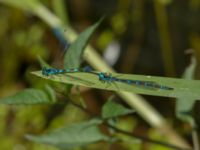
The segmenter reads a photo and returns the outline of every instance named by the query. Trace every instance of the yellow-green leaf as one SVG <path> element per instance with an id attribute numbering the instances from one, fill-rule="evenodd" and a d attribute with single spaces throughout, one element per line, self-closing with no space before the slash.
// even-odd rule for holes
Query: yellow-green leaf
<path id="1" fill-rule="evenodd" d="M 112 76 L 115 77 L 123 79 L 137 80 L 144 81 L 152 81 L 157 83 L 158 84 L 169 87 L 173 88 L 173 90 L 169 90 L 159 89 L 154 90 L 149 88 L 145 88 L 144 86 L 139 86 L 133 85 L 117 82 L 108 83 L 106 82 L 104 83 L 100 81 L 97 75 L 85 72 L 68 73 L 55 75 L 47 76 L 42 75 L 41 71 L 36 71 L 31 73 L 33 73 L 33 74 L 43 78 L 46 79 L 62 83 L 78 85 L 81 85 L 93 88 L 108 90 L 117 91 L 124 91 L 141 94 L 158 96 L 171 97 L 179 98 L 182 97 L 187 97 L 191 99 L 200 100 L 200 81 L 196 80 L 179 79 L 173 78 L 159 77 L 151 76 L 137 75 L 125 74 L 121 74 L 113 73 Z"/>

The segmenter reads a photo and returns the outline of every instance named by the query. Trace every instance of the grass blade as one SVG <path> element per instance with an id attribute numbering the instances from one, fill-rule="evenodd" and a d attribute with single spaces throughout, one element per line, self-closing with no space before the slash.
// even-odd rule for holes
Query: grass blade
<path id="1" fill-rule="evenodd" d="M 183 97 L 187 97 L 191 99 L 200 100 L 200 88 L 199 90 L 200 85 L 200 81 L 196 80 L 178 79 L 174 78 L 158 77 L 139 75 L 121 74 L 113 73 L 113 77 L 117 76 L 121 78 L 122 79 L 139 80 L 144 81 L 151 81 L 156 82 L 161 85 L 167 86 L 173 88 L 173 90 L 162 90 L 160 89 L 156 90 L 152 90 L 122 83 L 115 82 L 115 84 L 109 84 L 100 82 L 97 75 L 92 74 L 88 73 L 70 73 L 55 75 L 50 76 L 46 76 L 42 75 L 41 71 L 37 71 L 35 72 L 31 72 L 35 75 L 43 78 L 62 83 L 70 84 L 81 85 L 94 88 L 107 90 L 118 91 L 125 91 L 140 94 L 159 96 L 170 97 L 178 98 Z M 93 84 L 85 84 L 86 82 L 91 83 Z M 72 81 L 72 77 L 73 77 L 75 78 Z M 67 77 L 69 74 L 71 77 L 68 77 Z"/>

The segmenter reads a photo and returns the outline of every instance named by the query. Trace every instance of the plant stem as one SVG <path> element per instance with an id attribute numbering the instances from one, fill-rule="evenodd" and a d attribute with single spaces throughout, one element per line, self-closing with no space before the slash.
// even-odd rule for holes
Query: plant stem
<path id="1" fill-rule="evenodd" d="M 197 131 L 195 129 L 192 131 L 192 135 L 193 145 L 194 150 L 199 150 L 199 146 L 198 135 Z"/>

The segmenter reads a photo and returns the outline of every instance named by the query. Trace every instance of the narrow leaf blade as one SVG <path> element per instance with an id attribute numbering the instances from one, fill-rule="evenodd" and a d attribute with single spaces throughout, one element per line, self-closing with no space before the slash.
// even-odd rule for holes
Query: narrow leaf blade
<path id="1" fill-rule="evenodd" d="M 81 33 L 75 41 L 71 44 L 64 57 L 64 67 L 67 68 L 76 68 L 80 67 L 80 63 L 81 65 L 83 51 L 86 46 L 88 42 L 91 37 L 92 34 L 96 29 L 99 25 L 101 23 L 102 19 L 101 18 L 98 22 L 91 26 Z"/>
<path id="2" fill-rule="evenodd" d="M 120 77 L 120 79 L 138 80 L 141 81 L 152 81 L 157 83 L 161 85 L 167 86 L 173 88 L 173 90 L 169 90 L 157 89 L 153 90 L 148 88 L 141 88 L 141 86 L 127 84 L 118 82 L 110 83 L 104 83 L 100 81 L 99 80 L 98 76 L 90 73 L 83 72 L 69 73 L 47 76 L 42 75 L 41 71 L 36 71 L 31 73 L 35 75 L 49 80 L 67 84 L 80 85 L 88 87 L 107 90 L 116 91 L 123 91 L 130 92 L 138 94 L 152 95 L 155 96 L 172 97 L 177 98 L 184 97 L 188 97 L 192 99 L 199 100 L 200 100 L 200 81 L 198 80 L 190 80 L 173 78 L 159 77 L 152 76 L 138 75 L 123 74 L 115 73 L 112 74 L 113 77 Z"/>

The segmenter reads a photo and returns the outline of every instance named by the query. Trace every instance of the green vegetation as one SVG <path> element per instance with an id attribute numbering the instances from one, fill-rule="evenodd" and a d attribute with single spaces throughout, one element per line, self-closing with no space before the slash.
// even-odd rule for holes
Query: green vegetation
<path id="1" fill-rule="evenodd" d="M 14 12 L 18 18 L 4 17 L 0 20 L 4 24 L 0 30 L 0 37 L 7 35 L 3 40 L 2 49 L 11 49 L 8 51 L 2 51 L 2 79 L 6 84 L 1 87 L 0 112 L 0 131 L 2 139 L 0 142 L 0 149 L 23 149 L 38 150 L 47 148 L 51 150 L 62 149 L 71 149 L 78 150 L 85 149 L 106 150 L 119 145 L 120 149 L 137 150 L 141 149 L 144 143 L 148 143 L 150 150 L 161 149 L 193 149 L 198 150 L 199 144 L 198 134 L 197 130 L 198 124 L 193 115 L 194 103 L 200 99 L 200 81 L 194 79 L 197 68 L 196 53 L 192 53 L 190 57 L 191 61 L 190 66 L 186 68 L 182 79 L 178 78 L 131 74 L 115 73 L 89 44 L 90 40 L 102 24 L 110 16 L 103 17 L 92 25 L 88 27 L 77 36 L 73 29 L 69 25 L 69 16 L 65 16 L 64 0 L 60 0 L 54 3 L 54 9 L 56 14 L 64 19 L 60 19 L 44 6 L 50 3 L 44 0 L 43 4 L 37 0 L 23 1 L 23 5 L 17 1 L 11 0 L 0 0 L 1 4 L 7 4 L 1 7 L 14 6 L 16 9 L 7 11 L 7 16 Z M 130 1 L 124 2 L 121 0 L 119 3 L 118 12 L 110 20 L 113 31 L 106 29 L 100 34 L 100 40 L 95 43 L 102 44 L 98 47 L 106 47 L 104 44 L 108 44 L 116 35 L 120 37 L 127 30 L 129 22 L 132 22 L 135 38 L 138 43 L 142 42 L 141 35 L 144 31 L 140 27 L 138 30 L 133 27 L 142 24 L 141 12 L 140 8 L 145 6 L 140 2 L 135 3 L 135 8 L 130 17 L 127 11 Z M 156 20 L 158 27 L 158 33 L 160 40 L 165 71 L 167 75 L 171 76 L 176 74 L 173 59 L 172 44 L 170 40 L 170 33 L 167 13 L 165 7 L 172 5 L 172 1 L 153 1 L 152 4 L 155 8 Z M 170 98 L 175 98 L 176 108 L 176 117 L 183 121 L 182 124 L 190 126 L 186 129 L 178 127 L 179 135 L 156 110 L 142 98 L 134 94 L 139 94 L 147 96 L 151 96 L 156 99 L 160 99 L 160 103 L 172 102 Z M 51 41 L 51 31 L 61 32 L 62 40 L 71 43 L 68 48 L 59 67 L 49 62 L 50 58 L 61 60 L 61 57 L 56 55 L 52 47 L 60 44 L 51 42 L 47 46 L 45 38 Z M 150 88 L 144 85 L 128 84 L 116 81 L 100 81 L 98 75 L 102 72 L 108 73 L 112 77 L 125 81 L 129 80 L 155 83 L 161 87 L 170 87 L 170 90 L 159 88 Z M 94 67 L 94 72 L 83 72 L 63 73 L 45 76 L 42 72 L 42 67 L 51 68 L 59 68 L 63 69 L 74 68 L 80 68 L 88 65 Z M 132 132 L 137 128 L 140 128 L 140 122 L 135 117 L 137 112 L 144 119 L 154 128 L 165 133 L 165 138 L 151 129 L 147 129 L 147 136 L 141 136 Z M 116 93 L 123 99 L 120 103 L 117 99 L 109 96 L 100 97 L 100 102 L 95 101 L 92 94 L 88 94 L 91 89 L 101 89 L 101 93 L 111 91 Z M 26 24 L 21 11 L 37 16 L 50 27 L 40 23 L 31 23 L 23 29 L 22 25 Z M 179 136 L 180 133 L 185 134 L 192 134 L 193 146 L 189 145 L 185 139 Z M 12 22 L 16 25 L 15 30 L 11 37 L 7 33 L 12 31 L 7 27 L 5 22 Z M 140 52 L 130 51 L 124 53 L 128 62 Z M 133 45 L 129 44 L 127 49 L 140 49 L 138 45 Z M 124 70 L 129 70 L 132 63 L 124 65 Z M 191 8 L 198 4 L 193 2 Z M 197 45 L 194 39 L 193 45 Z M 8 43 L 13 41 L 13 45 Z M 18 75 L 22 78 L 20 81 Z M 66 31 L 62 30 L 67 27 Z M 191 37 L 195 37 L 193 33 Z M 9 39 L 7 43 L 5 39 Z M 64 51 L 60 51 L 61 55 Z"/>

